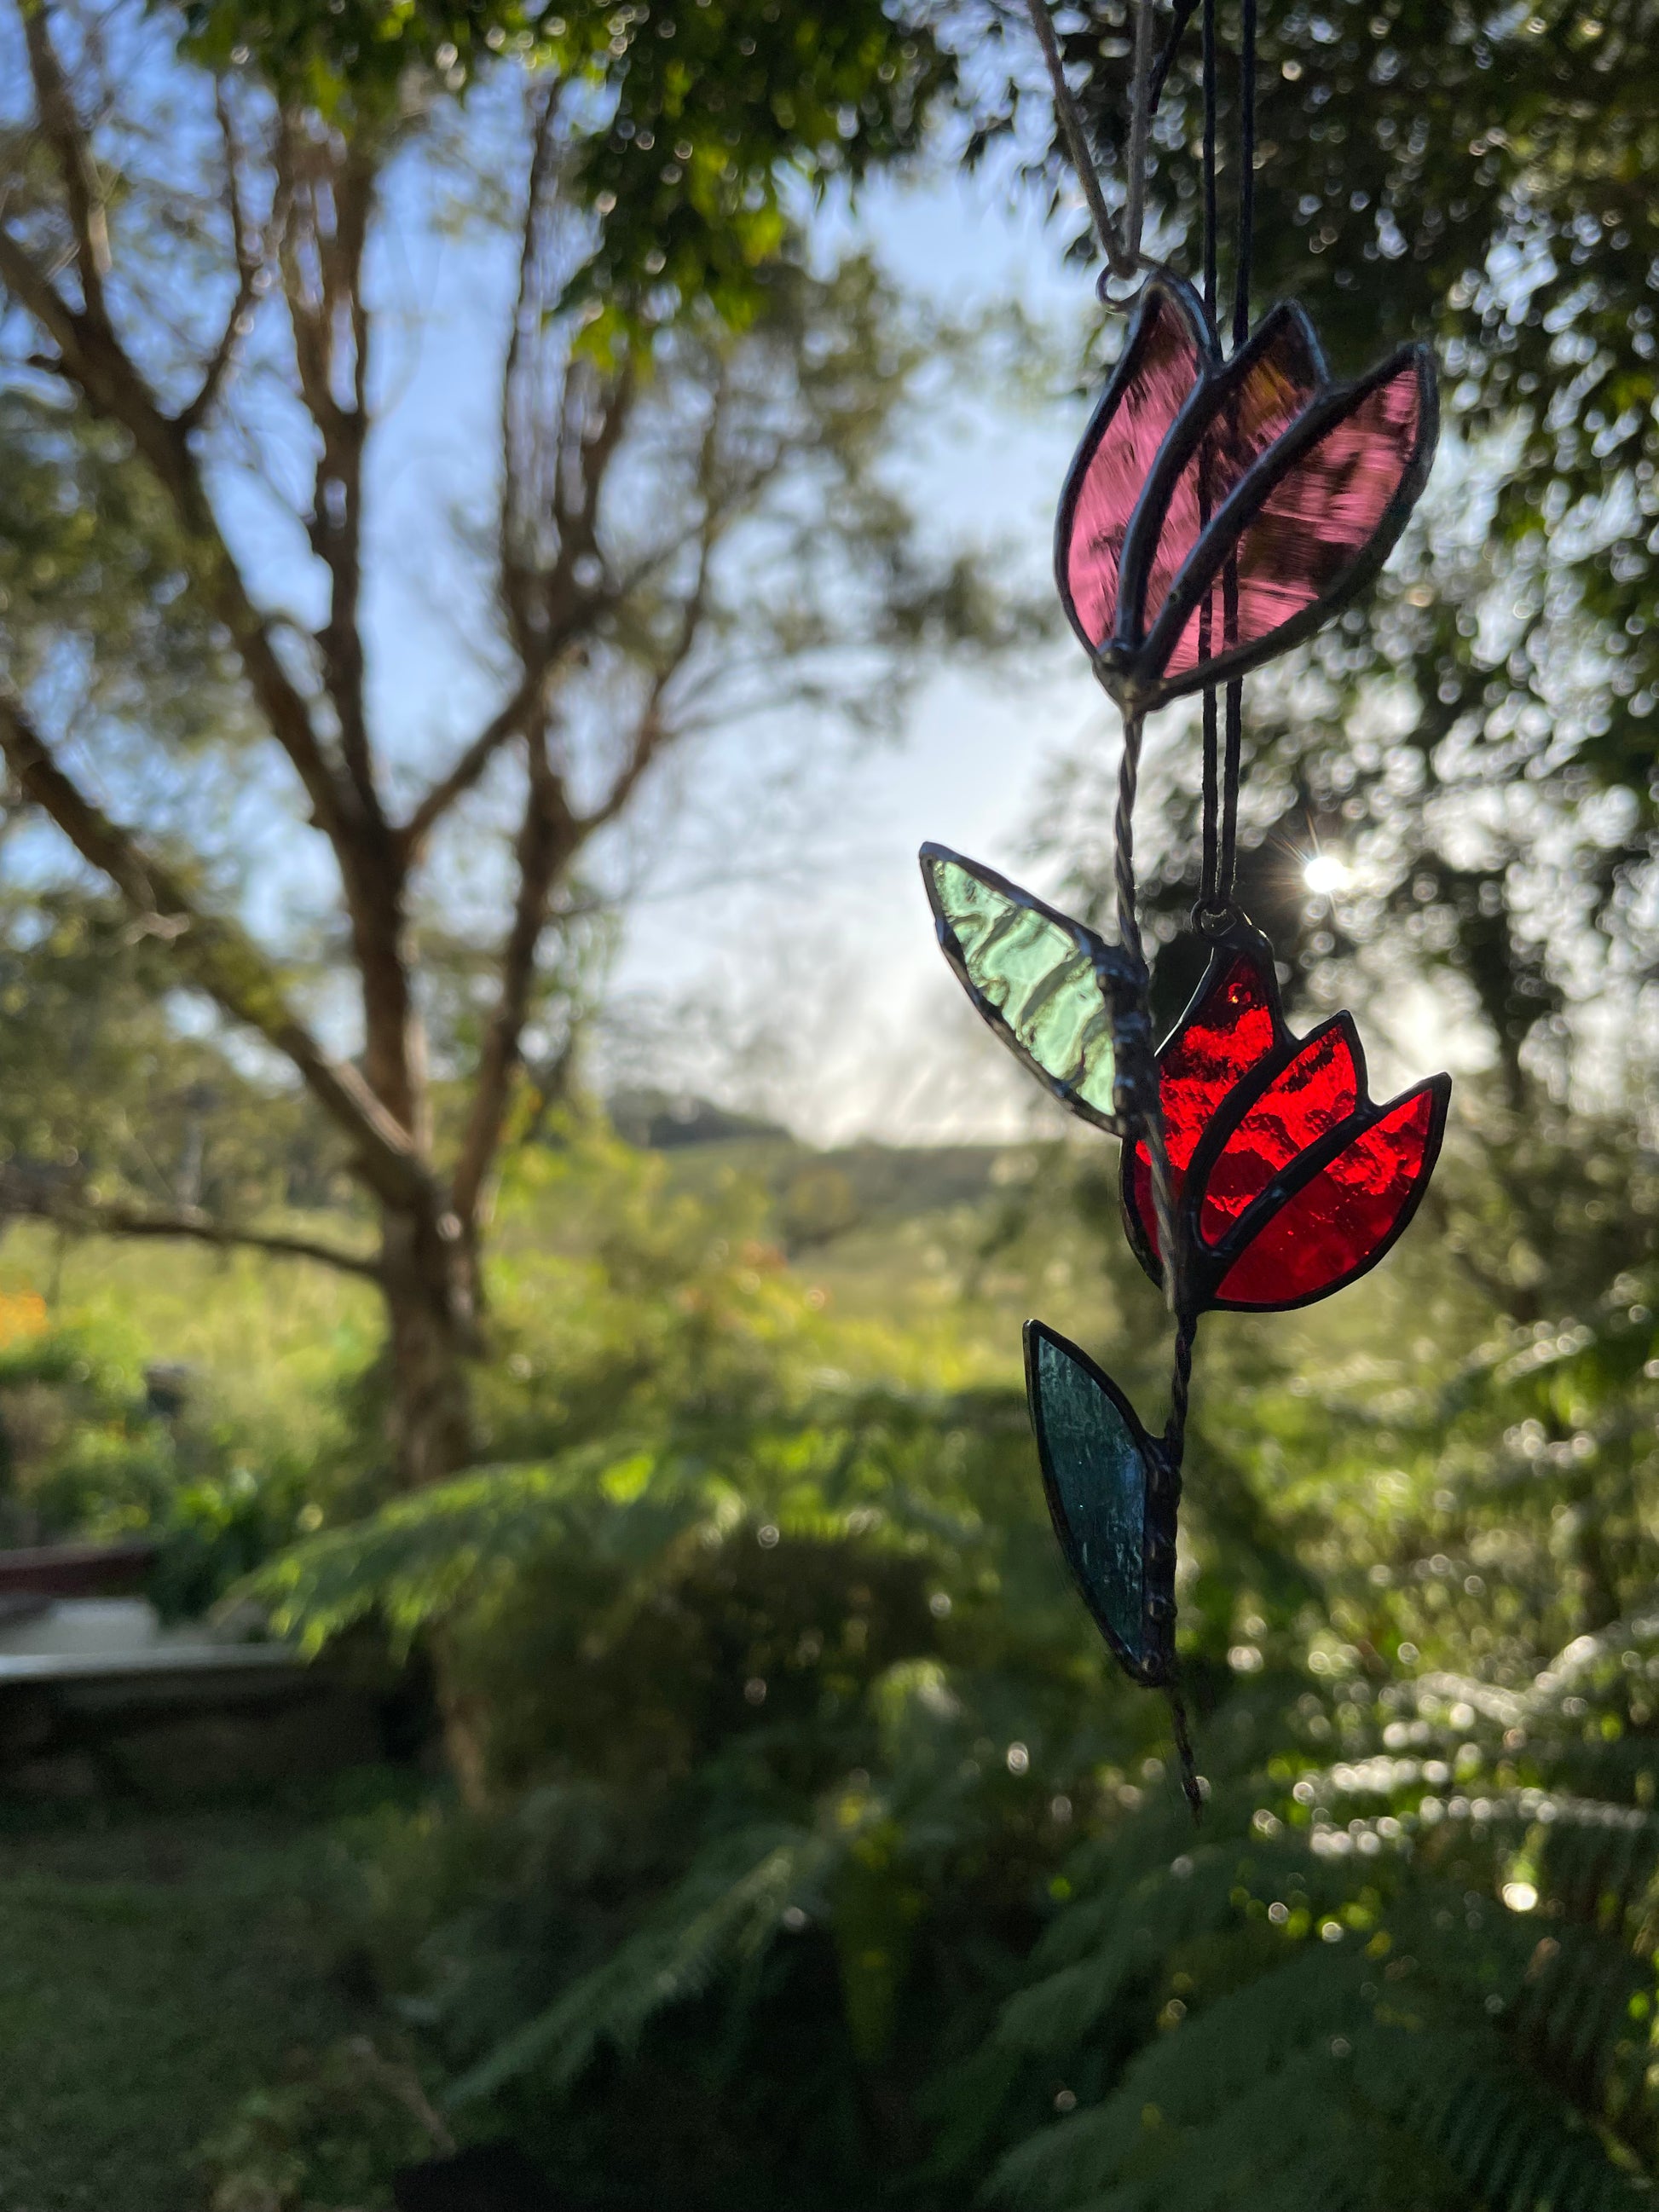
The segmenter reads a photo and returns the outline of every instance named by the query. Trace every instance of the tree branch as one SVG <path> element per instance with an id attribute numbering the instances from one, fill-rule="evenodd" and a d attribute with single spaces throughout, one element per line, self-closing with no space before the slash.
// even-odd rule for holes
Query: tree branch
<path id="1" fill-rule="evenodd" d="M 232 635 L 247 678 L 271 730 L 299 774 L 319 827 L 332 836 L 338 827 L 338 793 L 302 697 L 283 667 L 269 621 L 257 610 L 214 516 L 185 426 L 161 410 L 138 369 L 115 339 L 63 300 L 13 236 L 0 228 L 0 280 L 40 325 L 58 349 L 57 360 L 38 362 L 78 391 L 94 415 L 125 428 L 163 489 L 198 559 L 207 598 Z"/>
<path id="2" fill-rule="evenodd" d="M 101 191 L 92 152 L 76 112 L 74 100 L 52 40 L 44 6 L 35 5 L 22 9 L 27 52 L 44 136 L 51 145 L 63 179 L 75 246 L 75 258 L 88 319 L 102 328 L 109 327 L 102 285 L 110 268 L 109 240 Z"/>
<path id="3" fill-rule="evenodd" d="M 34 354 L 29 357 L 29 367 L 76 381 L 71 363 L 79 362 L 80 319 L 11 234 L 0 228 L 0 280 L 57 345 L 58 358 Z"/>
<path id="4" fill-rule="evenodd" d="M 259 613 L 218 524 L 191 442 L 190 420 L 167 414 L 108 319 L 98 277 L 107 247 L 91 152 L 52 45 L 46 0 L 38 0 L 25 12 L 31 70 L 40 111 L 40 124 L 58 166 L 77 249 L 85 306 L 79 309 L 65 300 L 15 237 L 0 228 L 0 279 L 58 348 L 58 360 L 41 362 L 77 391 L 94 415 L 125 427 L 168 497 L 192 550 L 204 594 L 231 635 L 250 683 L 273 733 L 301 776 L 318 825 L 332 837 L 337 830 L 340 792 L 302 696 L 284 670 L 267 620 Z"/>
<path id="5" fill-rule="evenodd" d="M 280 214 L 276 254 L 293 334 L 300 393 L 319 440 L 308 530 L 311 545 L 329 576 L 329 614 L 316 636 L 325 685 L 337 720 L 342 763 L 337 826 L 333 836 L 361 981 L 364 1024 L 364 1070 L 372 1088 L 424 1150 L 429 1116 L 419 1012 L 411 987 L 408 958 L 406 848 L 386 818 L 369 733 L 362 616 L 364 452 L 368 428 L 370 323 L 363 295 L 363 266 L 377 172 L 366 141 L 313 132 L 283 117 L 274 155 Z"/>
<path id="6" fill-rule="evenodd" d="M 177 417 L 180 427 L 188 434 L 207 417 L 234 364 L 240 344 L 247 334 L 260 271 L 264 264 L 264 252 L 251 250 L 240 185 L 240 155 L 222 82 L 215 83 L 215 105 L 225 150 L 228 208 L 238 274 L 237 291 L 219 340 L 205 368 L 196 394 Z"/>
<path id="7" fill-rule="evenodd" d="M 63 1186 L 31 1176 L 26 1168 L 0 1166 L 0 1215 L 27 1215 L 80 1233 L 143 1238 L 183 1238 L 225 1249 L 245 1248 L 283 1256 L 309 1260 L 378 1283 L 382 1279 L 380 1265 L 372 1256 L 357 1255 L 322 1240 L 279 1232 L 266 1232 L 215 1220 L 199 1208 L 187 1207 L 169 1213 L 98 1200 L 82 1186 Z"/>
<path id="8" fill-rule="evenodd" d="M 544 196 L 556 168 L 558 88 L 553 88 L 538 116 L 520 246 L 517 298 L 501 386 L 502 484 L 499 529 L 500 593 L 506 624 L 524 672 L 507 701 L 417 803 L 399 835 L 404 860 L 412 865 L 437 823 L 482 777 L 499 750 L 537 726 L 544 713 L 548 685 L 560 659 L 606 605 L 617 604 L 622 593 L 577 583 L 577 566 L 582 556 L 597 557 L 597 509 L 606 474 L 629 421 L 635 389 L 631 373 L 615 380 L 593 420 L 574 398 L 568 372 L 559 441 L 561 462 L 568 453 L 575 470 L 554 465 L 551 507 L 559 544 L 551 568 L 542 568 L 519 544 L 525 483 L 540 486 L 540 472 L 526 467 L 515 422 L 515 396 L 524 378 L 526 346 L 540 321 L 536 310 L 538 246 Z M 574 502 L 569 496 L 573 473 L 580 484 Z"/>
<path id="9" fill-rule="evenodd" d="M 25 796 L 50 817 L 86 860 L 113 882 L 145 927 L 171 945 L 182 969 L 232 1018 L 256 1030 L 295 1066 L 315 1098 L 357 1146 L 366 1178 L 380 1194 L 396 1204 L 428 1197 L 430 1189 L 410 1134 L 383 1106 L 356 1069 L 328 1055 L 289 1005 L 264 955 L 237 924 L 198 912 L 178 878 L 82 793 L 52 757 L 14 691 L 0 685 L 0 747 Z"/>
<path id="10" fill-rule="evenodd" d="M 713 557 L 726 522 L 726 508 L 714 495 L 714 472 L 726 387 L 723 377 L 716 386 L 699 453 L 698 481 L 702 500 L 702 519 L 698 538 L 696 574 L 683 602 L 675 634 L 654 672 L 629 754 L 611 789 L 597 808 L 581 818 L 579 830 L 583 842 L 621 815 L 648 768 L 675 732 L 664 708 L 669 686 L 691 655 L 706 614 Z"/>
<path id="11" fill-rule="evenodd" d="M 483 1187 L 501 1141 L 535 976 L 538 952 L 553 887 L 582 841 L 583 830 L 570 811 L 563 784 L 550 763 L 544 726 L 530 738 L 527 801 L 516 845 L 519 879 L 513 918 L 501 953 L 497 998 L 481 1052 L 467 1127 L 452 1184 L 452 1208 L 465 1224 L 475 1223 Z"/>
<path id="12" fill-rule="evenodd" d="M 362 296 L 362 265 L 373 199 L 374 172 L 368 157 L 350 143 L 343 148 L 295 130 L 284 118 L 276 138 L 276 170 L 283 216 L 276 256 L 293 331 L 301 394 L 319 437 L 309 532 L 313 549 L 330 572 L 330 612 L 319 637 L 326 684 L 338 718 L 342 752 L 359 817 L 377 831 L 385 826 L 368 739 L 359 613 L 362 575 L 362 464 L 368 426 L 368 319 Z M 341 395 L 342 371 L 349 376 L 349 397 Z"/>
<path id="13" fill-rule="evenodd" d="M 505 1125 L 533 986 L 538 948 L 553 890 L 575 855 L 592 836 L 621 815 L 654 759 L 675 735 L 675 726 L 664 710 L 668 688 L 695 647 L 707 609 L 712 557 L 725 524 L 724 510 L 713 496 L 713 476 L 724 397 L 723 383 L 714 397 L 699 454 L 698 476 L 703 506 L 696 576 L 683 602 L 676 629 L 654 672 L 624 761 L 599 805 L 580 817 L 572 811 L 564 783 L 549 759 L 545 724 L 530 732 L 527 805 L 516 845 L 519 879 L 513 918 L 501 953 L 500 988 L 481 1054 L 469 1121 L 452 1185 L 453 1208 L 464 1223 L 473 1224 Z M 580 506 L 561 524 L 562 549 L 568 527 L 586 534 L 576 539 L 592 548 L 599 487 L 627 410 L 628 392 L 618 387 L 596 446 L 605 449 L 584 485 Z"/>
<path id="14" fill-rule="evenodd" d="M 459 757 L 450 770 L 428 788 L 398 834 L 405 865 L 414 866 L 437 822 L 480 780 L 495 755 L 514 738 L 523 735 L 541 718 L 550 665 L 527 671 L 512 695 Z"/>

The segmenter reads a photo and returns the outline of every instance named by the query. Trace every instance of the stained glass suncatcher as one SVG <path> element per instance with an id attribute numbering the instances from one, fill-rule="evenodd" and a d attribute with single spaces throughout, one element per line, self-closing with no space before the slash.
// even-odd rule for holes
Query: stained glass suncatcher
<path id="1" fill-rule="evenodd" d="M 1435 1075 L 1381 1105 L 1370 1099 L 1362 1044 L 1346 1012 L 1297 1037 L 1285 1024 L 1272 949 L 1234 902 L 1245 674 L 1310 637 L 1370 580 L 1398 541 L 1428 477 L 1439 423 L 1436 368 L 1427 348 L 1408 344 L 1352 385 L 1333 380 L 1311 323 L 1296 305 L 1277 305 L 1250 331 L 1250 238 L 1254 169 L 1255 10 L 1241 15 L 1236 173 L 1240 180 L 1230 354 L 1193 285 L 1141 254 L 1146 177 L 1131 179 L 1120 237 L 1042 0 L 1030 0 L 1060 118 L 1112 276 L 1142 283 L 1120 356 L 1068 471 L 1055 524 L 1054 565 L 1061 604 L 1122 720 L 1112 871 L 1116 945 L 960 855 L 928 845 L 921 857 L 940 945 L 979 1012 L 1007 1046 L 1073 1112 L 1122 1139 L 1121 1206 L 1130 1244 L 1169 1302 L 1176 1325 L 1168 1420 L 1153 1437 L 1121 1391 L 1085 1353 L 1041 1321 L 1025 1327 L 1027 1394 L 1051 1518 L 1068 1566 L 1109 1649 L 1133 1680 L 1168 1692 L 1183 1787 L 1195 1815 L 1203 1800 L 1177 1676 L 1175 1638 L 1176 1528 L 1195 1331 L 1205 1311 L 1288 1310 L 1328 1296 L 1371 1268 L 1398 1240 L 1422 1200 L 1444 1133 L 1449 1079 Z M 1133 822 L 1146 717 L 1168 702 L 1203 692 L 1203 864 L 1194 921 L 1209 944 L 1208 968 L 1191 1005 L 1153 1060 L 1135 878 Z M 1204 300 L 1218 299 L 1216 21 L 1203 12 Z M 1193 7 L 1183 7 L 1156 72 L 1139 37 L 1131 146 L 1149 147 L 1152 109 Z"/>

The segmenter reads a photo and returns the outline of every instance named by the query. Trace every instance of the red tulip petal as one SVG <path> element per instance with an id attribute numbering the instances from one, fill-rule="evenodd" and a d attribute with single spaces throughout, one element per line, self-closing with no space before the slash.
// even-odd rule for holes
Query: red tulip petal
<path id="1" fill-rule="evenodd" d="M 1179 1195 L 1186 1170 L 1203 1133 L 1228 1091 L 1281 1042 L 1273 981 L 1260 958 L 1241 951 L 1226 966 L 1160 1050 L 1158 1060 L 1161 1101 L 1174 1189 Z M 1158 1250 L 1151 1200 L 1151 1176 L 1144 1146 L 1137 1143 L 1124 1194 L 1149 1250 Z"/>
<path id="2" fill-rule="evenodd" d="M 1352 1115 L 1359 1104 L 1363 1088 L 1349 1024 L 1341 1017 L 1304 1041 L 1293 1057 L 1242 1117 L 1206 1176 L 1199 1220 L 1200 1233 L 1208 1243 L 1218 1243 L 1262 1190 L 1308 1147 Z"/>
<path id="3" fill-rule="evenodd" d="M 1060 588 L 1074 624 L 1090 647 L 1098 647 L 1112 632 L 1117 621 L 1119 566 L 1128 524 L 1158 451 L 1200 374 L 1203 343 L 1188 312 L 1169 287 L 1151 283 L 1121 363 L 1073 465 L 1060 509 Z"/>
<path id="4" fill-rule="evenodd" d="M 1161 610 L 1175 576 L 1198 540 L 1202 528 L 1254 463 L 1273 446 L 1309 404 L 1321 386 L 1321 366 L 1309 325 L 1298 311 L 1280 308 L 1267 319 L 1246 349 L 1215 382 L 1213 415 L 1194 453 L 1188 458 L 1168 499 L 1155 554 L 1151 561 L 1138 635 L 1144 635 Z M 1227 639 L 1218 586 L 1214 622 L 1206 642 L 1207 651 L 1219 651 Z"/>
<path id="5" fill-rule="evenodd" d="M 1242 648 L 1260 643 L 1320 602 L 1340 595 L 1361 562 L 1375 556 L 1375 541 L 1419 454 L 1425 420 L 1422 360 L 1415 349 L 1359 391 L 1304 453 L 1285 471 L 1238 536 L 1231 560 L 1236 578 L 1231 613 L 1226 568 L 1218 572 L 1206 597 L 1189 616 L 1164 665 L 1166 677 L 1188 675 L 1228 649 L 1228 639 Z"/>
<path id="6" fill-rule="evenodd" d="M 1334 1290 L 1373 1261 L 1397 1234 L 1431 1166 L 1445 1094 L 1443 1079 L 1420 1085 L 1380 1114 L 1298 1192 L 1276 1211 L 1234 1263 L 1221 1283 L 1215 1303 L 1252 1309 L 1304 1304 Z"/>
<path id="7" fill-rule="evenodd" d="M 1228 1091 L 1279 1043 L 1273 976 L 1250 952 L 1240 951 L 1229 963 L 1159 1052 L 1160 1096 L 1171 1167 L 1184 1171 L 1204 1131 Z"/>

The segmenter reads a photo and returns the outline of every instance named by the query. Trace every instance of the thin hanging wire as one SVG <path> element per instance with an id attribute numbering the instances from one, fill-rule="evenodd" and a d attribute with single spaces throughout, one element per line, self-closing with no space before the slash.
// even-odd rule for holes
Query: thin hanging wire
<path id="1" fill-rule="evenodd" d="M 1233 343 L 1236 349 L 1244 343 L 1249 335 L 1255 210 L 1255 183 L 1257 21 L 1255 0 L 1242 0 L 1239 96 L 1239 180 L 1233 314 Z"/>

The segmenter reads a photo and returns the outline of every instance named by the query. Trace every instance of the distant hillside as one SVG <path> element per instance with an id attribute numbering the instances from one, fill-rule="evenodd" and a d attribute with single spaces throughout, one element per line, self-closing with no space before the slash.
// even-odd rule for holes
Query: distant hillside
<path id="1" fill-rule="evenodd" d="M 781 1125 L 727 1109 L 700 1097 L 641 1088 L 618 1091 L 605 1103 L 613 1127 L 627 1142 L 642 1149 L 663 1151 L 757 1139 L 772 1139 L 793 1143 L 790 1132 Z"/>
<path id="2" fill-rule="evenodd" d="M 781 1125 L 732 1111 L 701 1097 L 635 1089 L 611 1099 L 607 1109 L 618 1133 L 632 1145 L 676 1155 L 678 1176 L 699 1185 L 707 1174 L 732 1170 L 757 1177 L 774 1193 L 779 1235 L 792 1252 L 825 1243 L 852 1231 L 981 1202 L 992 1187 L 997 1161 L 1014 1148 L 992 1144 L 899 1147 L 868 1141 L 823 1152 L 805 1144 Z"/>

